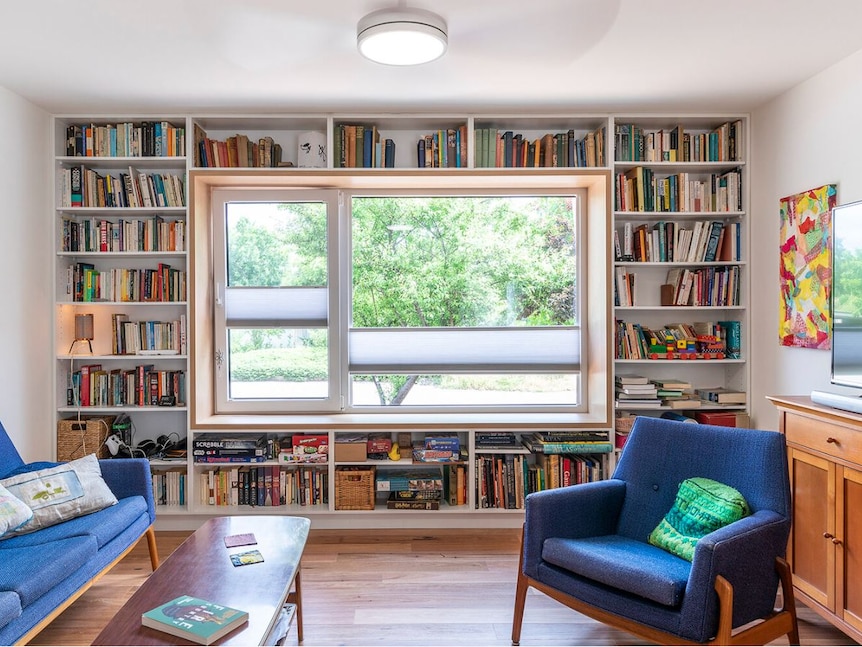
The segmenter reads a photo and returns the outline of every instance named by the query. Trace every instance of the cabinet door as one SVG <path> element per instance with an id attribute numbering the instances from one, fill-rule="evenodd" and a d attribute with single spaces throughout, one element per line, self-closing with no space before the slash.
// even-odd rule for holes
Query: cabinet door
<path id="1" fill-rule="evenodd" d="M 862 472 L 845 467 L 840 472 L 837 506 L 837 527 L 840 533 L 837 537 L 837 570 L 839 577 L 838 597 L 836 601 L 838 612 L 846 623 L 862 632 L 862 551 L 862 496 Z"/>
<path id="2" fill-rule="evenodd" d="M 833 463 L 795 448 L 789 448 L 789 463 L 793 502 L 793 523 L 788 550 L 788 557 L 793 573 L 794 586 L 828 609 L 834 612 L 835 584 L 835 549 L 829 538 L 835 534 L 835 475 L 836 467 Z"/>

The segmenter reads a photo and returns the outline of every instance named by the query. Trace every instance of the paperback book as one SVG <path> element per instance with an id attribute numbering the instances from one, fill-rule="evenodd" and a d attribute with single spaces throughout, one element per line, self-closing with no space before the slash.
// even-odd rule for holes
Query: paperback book
<path id="1" fill-rule="evenodd" d="M 247 621 L 249 616 L 247 612 L 187 595 L 183 595 L 142 614 L 142 625 L 204 645 L 211 644 Z"/>

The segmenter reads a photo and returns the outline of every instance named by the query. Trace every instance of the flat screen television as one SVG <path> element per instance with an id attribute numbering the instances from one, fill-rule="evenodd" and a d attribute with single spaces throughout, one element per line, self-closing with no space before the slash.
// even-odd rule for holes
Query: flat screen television
<path id="1" fill-rule="evenodd" d="M 831 357 L 831 383 L 838 386 L 850 387 L 862 390 L 862 201 L 835 206 L 832 211 L 831 249 L 832 271 L 832 283 L 830 303 L 832 324 Z M 810 396 L 816 402 L 830 406 L 862 413 L 862 397 L 816 391 Z"/>

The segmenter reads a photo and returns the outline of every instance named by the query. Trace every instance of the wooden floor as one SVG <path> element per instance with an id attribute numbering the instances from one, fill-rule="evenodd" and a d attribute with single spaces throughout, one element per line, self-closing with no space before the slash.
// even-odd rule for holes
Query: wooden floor
<path id="1" fill-rule="evenodd" d="M 441 646 L 450 645 L 509 646 L 520 533 L 514 530 L 342 531 L 312 531 L 303 559 L 304 644 L 308 647 L 324 645 Z M 144 542 L 33 640 L 32 645 L 88 645 L 151 571 Z M 635 645 L 643 642 L 593 621 L 532 590 L 526 605 L 521 645 Z M 802 645 L 846 645 L 855 643 L 803 606 L 799 609 Z M 158 532 L 159 551 L 163 560 L 185 537 L 187 533 Z M 285 644 L 297 645 L 294 631 Z"/>

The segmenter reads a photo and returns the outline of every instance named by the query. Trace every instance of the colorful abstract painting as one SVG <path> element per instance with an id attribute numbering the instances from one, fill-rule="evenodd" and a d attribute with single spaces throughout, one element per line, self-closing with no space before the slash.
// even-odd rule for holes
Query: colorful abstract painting
<path id="1" fill-rule="evenodd" d="M 831 286 L 831 264 L 830 253 L 831 211 L 836 203 L 836 185 L 831 184 L 783 198 L 779 201 L 780 211 L 780 298 L 779 337 L 781 345 L 828 350 L 830 346 L 830 330 L 829 297 Z"/>

